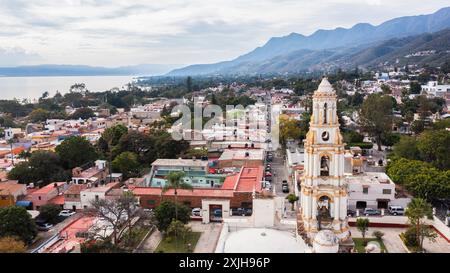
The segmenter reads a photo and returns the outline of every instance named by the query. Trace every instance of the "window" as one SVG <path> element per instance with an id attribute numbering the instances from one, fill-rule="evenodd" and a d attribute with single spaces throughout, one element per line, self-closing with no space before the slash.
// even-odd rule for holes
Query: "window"
<path id="1" fill-rule="evenodd" d="M 382 193 L 385 194 L 391 194 L 391 189 L 383 189 Z"/>
<path id="2" fill-rule="evenodd" d="M 363 194 L 368 194 L 368 189 L 370 188 L 366 187 L 363 187 Z"/>
<path id="3" fill-rule="evenodd" d="M 38 196 L 38 200 L 41 200 L 41 196 Z"/>
<path id="4" fill-rule="evenodd" d="M 321 160 L 321 164 L 320 175 L 323 176 L 329 176 L 329 161 L 330 161 L 329 157 L 325 155 L 326 156 L 322 156 Z"/>
<path id="5" fill-rule="evenodd" d="M 99 196 L 97 195 L 95 195 L 95 201 L 98 201 L 99 200 Z"/>
<path id="6" fill-rule="evenodd" d="M 326 124 L 327 124 L 327 103 L 325 103 L 324 106 L 324 116 L 323 123 Z"/>
<path id="7" fill-rule="evenodd" d="M 152 199 L 148 200 L 147 199 L 147 204 L 150 205 L 155 205 L 156 201 L 155 203 L 155 200 L 150 200 Z"/>

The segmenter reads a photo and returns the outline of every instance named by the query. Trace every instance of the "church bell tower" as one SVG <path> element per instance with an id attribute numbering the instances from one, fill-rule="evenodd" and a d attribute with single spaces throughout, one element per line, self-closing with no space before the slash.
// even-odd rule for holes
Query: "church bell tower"
<path id="1" fill-rule="evenodd" d="M 320 231 L 325 230 L 329 234 L 333 233 L 341 243 L 350 237 L 347 219 L 347 188 L 343 173 L 344 173 L 344 145 L 342 136 L 339 129 L 339 125 L 337 113 L 337 97 L 335 92 L 328 80 L 324 78 L 315 92 L 313 96 L 313 108 L 309 131 L 304 141 L 305 157 L 304 174 L 302 178 L 300 199 L 301 209 L 300 214 L 301 218 L 299 222 L 303 234 L 309 241 L 313 241 L 315 237 Z"/>

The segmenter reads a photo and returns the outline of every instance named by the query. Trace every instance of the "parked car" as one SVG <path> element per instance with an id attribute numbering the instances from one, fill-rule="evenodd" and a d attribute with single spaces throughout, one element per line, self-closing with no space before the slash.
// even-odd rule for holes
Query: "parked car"
<path id="1" fill-rule="evenodd" d="M 283 180 L 282 183 L 282 185 L 288 185 L 288 184 L 287 180 Z"/>
<path id="2" fill-rule="evenodd" d="M 356 211 L 352 210 L 347 210 L 347 216 L 352 217 L 354 217 L 356 215 Z"/>
<path id="3" fill-rule="evenodd" d="M 266 173 L 267 172 L 271 172 L 272 169 L 268 166 L 265 168 Z"/>
<path id="4" fill-rule="evenodd" d="M 393 215 L 404 215 L 405 211 L 403 207 L 399 206 L 389 206 L 388 209 L 389 213 Z"/>
<path id="5" fill-rule="evenodd" d="M 365 208 L 363 213 L 365 216 L 374 215 L 379 215 L 381 214 L 379 210 L 371 208 Z"/>
<path id="6" fill-rule="evenodd" d="M 249 216 L 253 215 L 252 214 L 252 209 L 250 208 L 232 208 L 231 211 L 232 211 L 232 215 Z"/>
<path id="7" fill-rule="evenodd" d="M 285 185 L 282 185 L 282 192 L 285 193 L 289 193 L 289 188 L 287 184 L 283 184 Z"/>
<path id="8" fill-rule="evenodd" d="M 38 230 L 41 231 L 46 231 L 50 230 L 53 226 L 52 224 L 48 223 L 37 223 L 37 225 L 36 225 Z"/>
<path id="9" fill-rule="evenodd" d="M 196 208 L 192 209 L 192 215 L 195 216 L 201 216 L 201 208 Z"/>
<path id="10" fill-rule="evenodd" d="M 213 215 L 216 217 L 222 217 L 222 210 L 220 209 L 216 209 L 213 211 Z"/>
<path id="11" fill-rule="evenodd" d="M 60 210 L 59 216 L 64 217 L 69 217 L 75 214 L 76 213 L 75 211 L 67 210 L 62 210 L 61 212 Z"/>
<path id="12" fill-rule="evenodd" d="M 266 172 L 265 174 L 266 178 L 268 176 L 272 176 L 272 173 L 270 172 Z"/>

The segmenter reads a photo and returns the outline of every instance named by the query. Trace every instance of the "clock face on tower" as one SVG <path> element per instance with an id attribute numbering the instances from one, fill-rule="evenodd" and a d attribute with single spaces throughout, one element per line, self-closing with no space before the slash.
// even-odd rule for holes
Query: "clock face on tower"
<path id="1" fill-rule="evenodd" d="M 322 140 L 324 141 L 328 141 L 329 139 L 329 132 L 328 131 L 324 131 L 322 134 Z"/>

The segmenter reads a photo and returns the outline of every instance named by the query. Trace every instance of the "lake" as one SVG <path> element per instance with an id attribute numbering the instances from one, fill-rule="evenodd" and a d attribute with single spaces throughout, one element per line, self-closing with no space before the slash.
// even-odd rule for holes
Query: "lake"
<path id="1" fill-rule="evenodd" d="M 52 97 L 58 91 L 62 94 L 69 92 L 69 87 L 76 83 L 84 83 L 89 91 L 94 92 L 105 91 L 115 87 L 121 88 L 133 80 L 133 76 L 57 76 L 53 77 L 0 77 L 0 99 L 12 99 L 16 98 L 20 100 L 25 98 L 28 99 L 37 99 L 46 91 L 48 91 Z"/>

